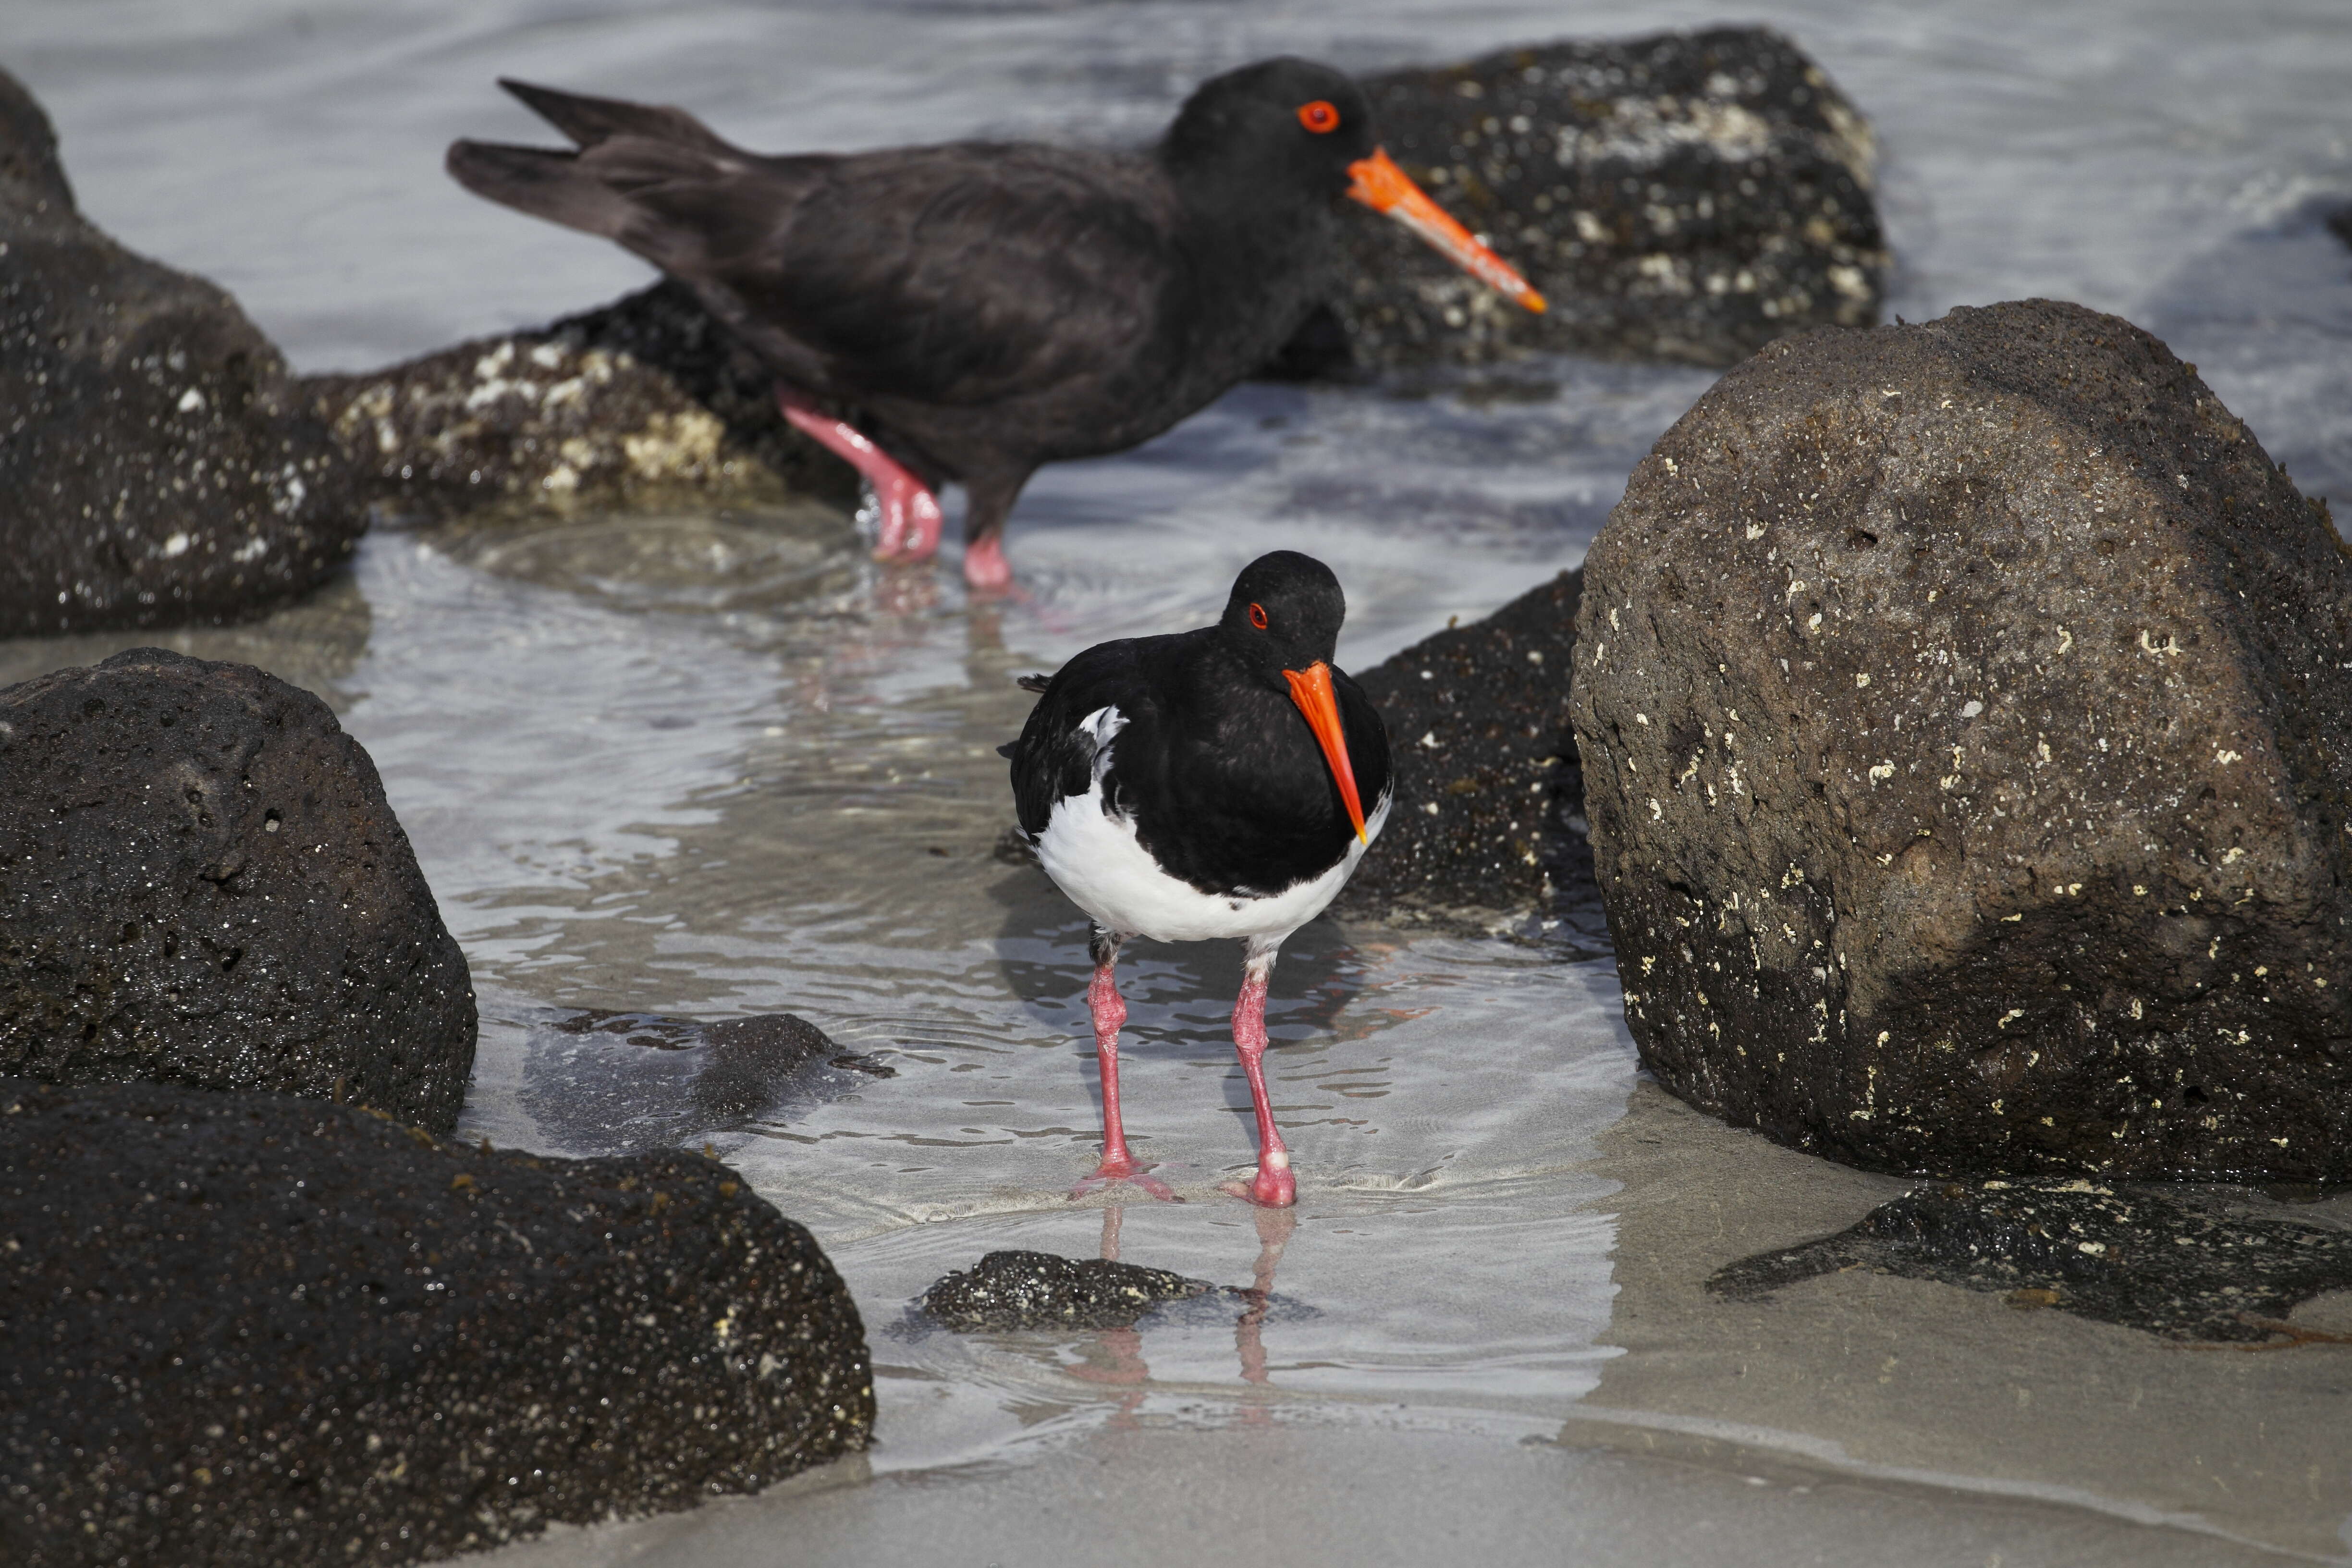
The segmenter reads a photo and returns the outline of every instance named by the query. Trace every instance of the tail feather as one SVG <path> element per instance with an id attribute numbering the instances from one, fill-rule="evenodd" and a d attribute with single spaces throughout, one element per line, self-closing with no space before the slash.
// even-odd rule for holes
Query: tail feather
<path id="1" fill-rule="evenodd" d="M 571 93 L 502 78 L 499 85 L 585 150 L 617 136 L 636 136 L 721 155 L 740 154 L 684 110 Z"/>
<path id="2" fill-rule="evenodd" d="M 636 212 L 628 198 L 581 167 L 575 153 L 462 140 L 451 144 L 445 162 L 448 173 L 461 184 L 477 195 L 556 223 L 609 238 L 620 239 Z"/>

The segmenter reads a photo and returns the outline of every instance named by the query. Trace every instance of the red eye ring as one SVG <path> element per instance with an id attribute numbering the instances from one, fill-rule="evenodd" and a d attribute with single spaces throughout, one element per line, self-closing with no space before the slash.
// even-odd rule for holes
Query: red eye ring
<path id="1" fill-rule="evenodd" d="M 1265 630 L 1268 624 L 1267 616 L 1260 605 L 1251 604 L 1248 613 L 1250 621 L 1255 629 Z"/>
<path id="2" fill-rule="evenodd" d="M 1317 100 L 1300 106 L 1297 111 L 1299 121 L 1306 130 L 1318 134 L 1328 134 L 1337 130 L 1340 122 L 1339 112 L 1333 104 L 1327 100 Z"/>

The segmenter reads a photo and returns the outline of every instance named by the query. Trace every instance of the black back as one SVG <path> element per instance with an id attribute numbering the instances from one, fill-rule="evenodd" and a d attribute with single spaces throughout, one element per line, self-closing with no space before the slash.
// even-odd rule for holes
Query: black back
<path id="1" fill-rule="evenodd" d="M 1126 721 L 1111 743 L 1103 808 L 1132 818 L 1142 845 L 1166 872 L 1211 895 L 1271 894 L 1323 873 L 1345 856 L 1355 831 L 1324 756 L 1281 671 L 1329 660 L 1345 608 L 1336 579 L 1318 561 L 1279 551 L 1255 563 L 1241 575 L 1219 625 L 1181 634 L 1108 642 L 1084 650 L 1053 678 L 1008 754 L 1020 826 L 1033 837 L 1043 831 L 1060 799 L 1087 795 L 1094 775 L 1096 747 L 1084 721 L 1104 706 L 1115 706 Z M 1380 714 L 1352 679 L 1334 667 L 1332 672 L 1351 770 L 1368 819 L 1391 788 L 1389 742 Z M 1251 624 L 1252 604 L 1267 613 L 1265 630 Z"/>
<path id="2" fill-rule="evenodd" d="M 1334 211 L 1349 184 L 1348 164 L 1373 147 L 1368 104 L 1349 79 L 1327 68 L 1285 58 L 1228 72 L 1197 89 L 1157 147 L 1139 155 L 1076 152 L 1031 144 L 962 142 L 846 155 L 760 156 L 730 146 L 686 113 L 508 82 L 509 89 L 579 143 L 576 153 L 457 142 L 447 155 L 451 174 L 477 194 L 615 240 L 687 283 L 789 384 L 863 405 L 951 478 L 1024 476 L 1039 462 L 1118 449 L 1160 432 L 1262 364 L 1329 291 L 1339 261 Z M 1341 111 L 1337 131 L 1312 134 L 1298 121 L 1298 106 L 1320 98 Z"/>

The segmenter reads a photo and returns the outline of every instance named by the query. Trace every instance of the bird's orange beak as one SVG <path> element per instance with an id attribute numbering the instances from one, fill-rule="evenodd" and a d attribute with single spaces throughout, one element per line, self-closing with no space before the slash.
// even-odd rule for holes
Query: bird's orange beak
<path id="1" fill-rule="evenodd" d="M 1547 310 L 1545 300 L 1511 268 L 1431 199 L 1379 148 L 1370 156 L 1349 164 L 1353 183 L 1348 195 L 1412 230 L 1464 270 L 1534 312 Z"/>
<path id="2" fill-rule="evenodd" d="M 1318 660 L 1305 671 L 1284 671 L 1294 699 L 1321 746 L 1359 838 L 1368 844 L 1365 820 L 1346 746 L 1346 742 L 1329 666 Z"/>

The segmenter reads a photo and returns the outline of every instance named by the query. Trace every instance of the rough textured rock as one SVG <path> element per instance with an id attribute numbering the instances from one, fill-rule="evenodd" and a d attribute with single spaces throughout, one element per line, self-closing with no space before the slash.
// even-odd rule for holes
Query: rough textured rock
<path id="1" fill-rule="evenodd" d="M 749 1119 L 781 1120 L 815 1103 L 842 1097 L 896 1075 L 896 1069 L 871 1058 L 849 1053 L 812 1024 L 787 1013 L 706 1022 L 646 1014 L 591 1011 L 557 1017 L 533 1029 L 520 1101 L 541 1129 L 565 1147 L 599 1152 L 700 1146 L 709 1134 L 740 1128 Z"/>
<path id="2" fill-rule="evenodd" d="M 1572 698 L 1593 850 L 1642 1058 L 1675 1094 L 1780 1140 L 1874 1168 L 2341 1180 L 2352 1174 L 2352 563 L 2319 507 L 2303 498 L 2191 370 L 2128 322 L 2063 303 L 2033 301 L 1958 311 L 1928 325 L 1821 334 L 1773 346 L 1722 379 L 1646 457 L 1587 559 Z"/>
<path id="3" fill-rule="evenodd" d="M 785 424 L 774 405 L 772 378 L 681 286 L 667 280 L 608 306 L 530 331 L 476 341 L 369 374 L 314 377 L 303 384 L 319 416 L 329 422 L 377 509 L 402 521 L 447 518 L 496 503 L 562 506 L 627 504 L 688 491 L 706 504 L 775 501 L 794 494 L 851 504 L 856 487 L 852 470 Z"/>
<path id="4" fill-rule="evenodd" d="M 257 669 L 150 648 L 127 651 L 91 668 L 64 669 L 0 690 L 0 1074 L 75 1084 L 146 1080 L 346 1099 L 443 1131 L 455 1124 L 473 1060 L 477 1015 L 464 956 L 446 928 L 369 757 L 319 700 Z"/>
<path id="5" fill-rule="evenodd" d="M 1546 910 L 1591 888 L 1591 858 L 1583 838 L 1581 778 L 1568 707 L 1574 627 L 1582 574 L 1571 570 L 1541 585 L 1481 621 L 1437 633 L 1356 677 L 1388 724 L 1395 772 L 1396 806 L 1343 894 L 1343 911 L 1355 913 Z"/>
<path id="6" fill-rule="evenodd" d="M 219 288 L 130 253 L 79 216 L 45 113 L 17 82 L 0 71 L 0 637 L 239 618 L 312 587 L 351 555 L 364 519 L 325 426 L 300 402 L 278 352 Z"/>
<path id="7" fill-rule="evenodd" d="M 717 1163 L 686 1155 L 570 1162 L 447 1145 L 358 1110 L 272 1095 L 214 1094 L 148 1084 L 69 1090 L 0 1082 L 0 1314 L 12 1349 L 0 1386 L 0 1556 L 25 1568 L 88 1564 L 400 1563 L 494 1543 L 555 1520 L 584 1521 L 756 1489 L 866 1443 L 874 1414 L 868 1357 L 856 1309 L 816 1243 Z"/>
<path id="8" fill-rule="evenodd" d="M 1838 1236 L 1742 1259 L 1717 1271 L 1707 1282 L 1709 1290 L 1750 1300 L 1823 1274 L 1857 1268 L 2006 1295 L 2021 1310 L 2047 1307 L 2176 1339 L 2243 1342 L 2340 1341 L 2344 1336 L 2306 1331 L 2284 1321 L 2299 1304 L 2326 1291 L 2352 1289 L 2352 1233 L 2331 1227 L 2235 1216 L 2146 1191 L 2118 1192 L 2078 1180 L 2067 1182 L 1933 1184 L 1882 1205 Z"/>
<path id="9" fill-rule="evenodd" d="M 1001 1250 L 985 1255 L 971 1269 L 951 1272 L 932 1285 L 919 1302 L 921 1311 L 933 1322 L 958 1331 L 1028 1330 L 1045 1328 L 1118 1329 L 1128 1327 L 1162 1303 L 1202 1297 L 1213 1289 L 1209 1284 L 1168 1272 L 1105 1259 L 1075 1259 L 1027 1250 Z"/>
<path id="10" fill-rule="evenodd" d="M 1391 72 L 1364 79 L 1386 150 L 1436 201 L 1491 244 L 1548 297 L 1549 310 L 1534 316 L 1465 276 L 1394 223 L 1352 224 L 1351 284 L 1334 305 L 1355 359 L 1372 365 L 1485 361 L 1521 347 L 1729 366 L 1768 342 L 1819 325 L 1875 323 L 1890 260 L 1872 198 L 1875 142 L 1864 119 L 1791 41 L 1765 27 L 1719 27 L 1614 42 L 1566 42 L 1507 50 L 1453 67 Z M 1284 357 L 1292 374 L 1315 351 L 1304 343 Z"/>

